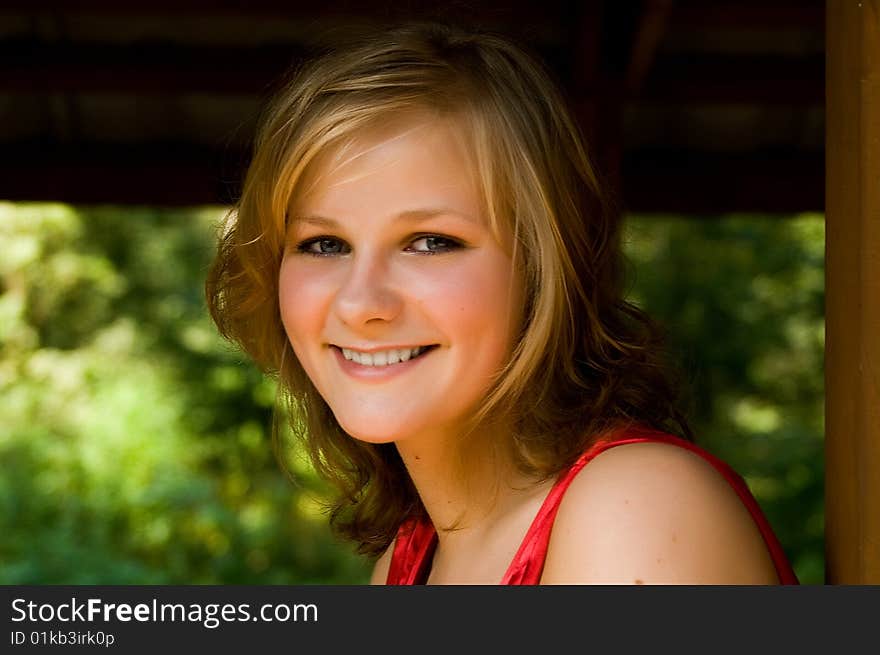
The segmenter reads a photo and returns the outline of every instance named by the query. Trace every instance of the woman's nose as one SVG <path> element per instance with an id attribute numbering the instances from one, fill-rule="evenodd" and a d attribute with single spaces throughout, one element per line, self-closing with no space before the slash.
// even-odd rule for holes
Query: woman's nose
<path id="1" fill-rule="evenodd" d="M 367 254 L 361 254 L 354 257 L 346 276 L 334 299 L 334 309 L 343 322 L 353 328 L 372 322 L 389 322 L 398 316 L 403 306 L 402 299 L 393 282 L 389 263 L 380 257 Z"/>

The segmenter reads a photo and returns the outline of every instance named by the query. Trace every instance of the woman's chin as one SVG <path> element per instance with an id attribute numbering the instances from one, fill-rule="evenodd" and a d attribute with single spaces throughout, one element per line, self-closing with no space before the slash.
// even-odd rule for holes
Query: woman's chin
<path id="1" fill-rule="evenodd" d="M 403 428 L 399 422 L 383 420 L 365 421 L 361 420 L 355 421 L 341 421 L 337 416 L 337 420 L 345 432 L 353 438 L 362 442 L 375 444 L 390 443 L 396 441 L 402 436 Z"/>

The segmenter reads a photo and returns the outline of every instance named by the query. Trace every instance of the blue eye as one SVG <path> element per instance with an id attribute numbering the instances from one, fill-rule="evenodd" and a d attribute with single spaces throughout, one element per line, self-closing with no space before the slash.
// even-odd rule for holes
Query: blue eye
<path id="1" fill-rule="evenodd" d="M 297 244 L 296 251 L 300 253 L 319 257 L 345 255 L 351 252 L 350 246 L 338 238 L 327 236 L 321 236 L 308 239 Z M 454 239 L 437 235 L 425 235 L 414 238 L 405 250 L 422 254 L 441 254 L 450 252 L 461 248 L 462 244 Z"/>
<path id="2" fill-rule="evenodd" d="M 345 243 L 338 239 L 330 237 L 317 237 L 301 242 L 297 247 L 297 251 L 307 254 L 318 256 L 328 256 L 342 254 L 349 252 Z"/>
<path id="3" fill-rule="evenodd" d="M 434 235 L 426 235 L 415 239 L 412 243 L 413 246 L 423 243 L 423 247 L 412 247 L 411 250 L 422 253 L 430 254 L 450 252 L 461 247 L 461 244 L 450 238 Z"/>

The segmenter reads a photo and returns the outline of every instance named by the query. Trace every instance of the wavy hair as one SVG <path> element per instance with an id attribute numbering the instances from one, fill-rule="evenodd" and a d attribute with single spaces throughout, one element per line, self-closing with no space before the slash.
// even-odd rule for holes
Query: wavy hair
<path id="1" fill-rule="evenodd" d="M 278 278 L 284 245 L 287 211 L 319 155 L 341 146 L 368 127 L 415 111 L 454 121 L 467 144 L 481 187 L 485 211 L 495 235 L 513 234 L 515 262 L 525 280 L 526 298 L 521 328 L 511 357 L 474 418 L 474 424 L 502 413 L 513 426 L 508 446 L 521 469 L 544 477 L 554 475 L 575 460 L 588 443 L 623 423 L 642 423 L 692 438 L 677 404 L 677 387 L 665 358 L 660 332 L 648 317 L 624 298 L 618 216 L 589 160 L 584 139 L 550 73 L 529 52 L 498 35 L 435 24 L 408 24 L 355 40 L 342 49 L 329 49 L 305 63 L 275 97 L 262 117 L 240 199 L 228 216 L 205 287 L 210 312 L 222 335 L 236 343 L 267 373 L 278 375 L 280 396 L 293 432 L 305 442 L 314 467 L 339 491 L 330 506 L 331 524 L 338 533 L 356 542 L 360 553 L 377 554 L 389 545 L 403 519 L 425 511 L 394 445 L 362 443 L 345 433 L 295 357 L 280 320 Z"/>

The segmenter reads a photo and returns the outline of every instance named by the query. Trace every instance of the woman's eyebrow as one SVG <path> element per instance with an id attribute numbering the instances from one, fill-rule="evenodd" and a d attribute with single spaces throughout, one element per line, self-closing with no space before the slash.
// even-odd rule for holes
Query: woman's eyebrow
<path id="1" fill-rule="evenodd" d="M 446 215 L 461 218 L 468 222 L 479 223 L 476 219 L 467 215 L 452 209 L 444 208 L 437 208 L 433 209 L 421 209 L 407 210 L 399 213 L 394 220 L 407 221 L 415 221 L 424 220 L 442 215 Z M 306 223 L 325 228 L 340 228 L 340 223 L 336 219 L 319 215 L 293 215 L 291 221 L 302 223 Z"/>

